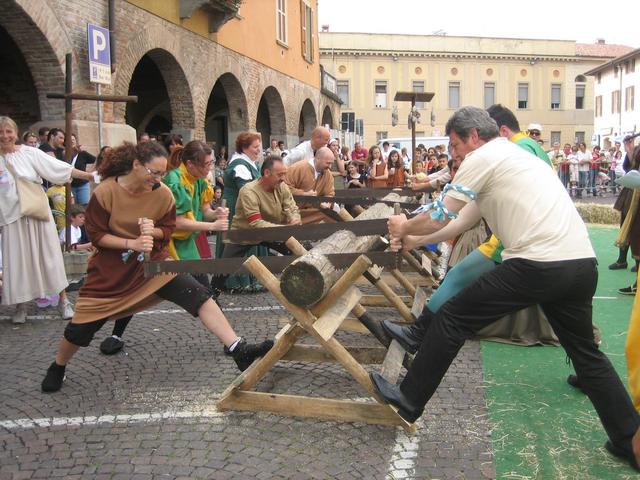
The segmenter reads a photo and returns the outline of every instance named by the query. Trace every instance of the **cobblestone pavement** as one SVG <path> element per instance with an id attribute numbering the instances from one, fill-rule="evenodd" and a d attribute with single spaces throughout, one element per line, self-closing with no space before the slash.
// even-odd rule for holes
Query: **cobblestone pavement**
<path id="1" fill-rule="evenodd" d="M 238 374 L 232 360 L 224 356 L 220 345 L 199 322 L 167 302 L 136 317 L 125 334 L 125 350 L 112 358 L 101 355 L 97 345 L 110 331 L 110 326 L 99 332 L 91 346 L 81 350 L 67 369 L 67 378 L 61 392 L 49 395 L 40 393 L 40 382 L 53 356 L 64 326 L 54 309 L 38 310 L 31 304 L 26 325 L 12 325 L 9 319 L 12 308 L 0 306 L 0 478 L 169 479 L 173 478 L 248 479 L 393 479 L 398 478 L 473 479 L 494 478 L 488 419 L 483 393 L 479 343 L 469 342 L 462 350 L 418 424 L 417 433 L 408 437 L 400 428 L 314 420 L 246 412 L 217 412 L 214 405 L 218 396 Z M 337 365 L 281 362 L 257 385 L 258 390 L 337 398 L 364 398 L 366 393 Z M 269 294 L 224 296 L 220 299 L 235 330 L 251 339 L 274 336 L 288 317 Z M 375 341 L 362 335 L 340 332 L 337 337 L 346 344 L 375 345 Z M 378 309 L 374 315 L 393 315 L 390 310 Z"/>

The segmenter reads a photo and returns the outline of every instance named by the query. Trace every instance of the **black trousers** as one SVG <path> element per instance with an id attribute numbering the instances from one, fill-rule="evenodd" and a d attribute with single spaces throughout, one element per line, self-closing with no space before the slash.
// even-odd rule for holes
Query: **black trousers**
<path id="1" fill-rule="evenodd" d="M 432 396 L 464 342 L 481 329 L 506 315 L 531 305 L 540 304 L 566 353 L 572 361 L 584 390 L 593 404 L 610 439 L 617 445 L 630 449 L 630 441 L 640 424 L 640 419 L 620 379 L 605 354 L 599 350 L 594 340 L 592 325 L 592 298 L 595 292 L 598 277 L 595 258 L 553 262 L 537 262 L 521 259 L 510 259 L 481 277 L 442 306 L 429 326 L 421 346 L 408 373 L 400 386 L 401 390 L 415 405 L 424 406 Z"/>
<path id="2" fill-rule="evenodd" d="M 154 293 L 158 296 L 175 304 L 183 308 L 193 316 L 197 318 L 199 309 L 205 302 L 211 298 L 211 293 L 209 289 L 203 285 L 191 275 L 178 275 Z M 71 343 L 78 346 L 85 347 L 89 345 L 95 335 L 104 325 L 108 319 L 103 319 L 92 322 L 79 324 L 74 324 L 72 319 L 67 325 L 64 332 L 64 338 Z M 115 322 L 121 322 L 121 335 L 132 317 L 130 316 L 118 320 Z"/>

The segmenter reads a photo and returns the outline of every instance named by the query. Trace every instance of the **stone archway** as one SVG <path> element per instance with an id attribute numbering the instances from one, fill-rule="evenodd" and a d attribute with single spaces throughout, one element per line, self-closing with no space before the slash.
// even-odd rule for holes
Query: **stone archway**
<path id="1" fill-rule="evenodd" d="M 258 108 L 256 120 L 256 130 L 261 134 L 263 146 L 268 148 L 271 138 L 275 138 L 279 140 L 285 140 L 286 132 L 286 120 L 284 106 L 281 96 L 275 87 L 269 85 L 265 90 L 261 97 Z"/>
<path id="2" fill-rule="evenodd" d="M 131 91 L 131 86 L 136 72 L 141 62 L 149 68 L 149 59 L 159 72 L 167 93 L 166 97 L 169 101 L 171 113 L 171 131 L 182 135 L 186 141 L 193 138 L 195 127 L 195 111 L 191 84 L 182 65 L 188 66 L 188 62 L 184 61 L 176 43 L 168 33 L 157 25 L 142 30 L 140 34 L 127 43 L 127 48 L 122 50 L 114 85 L 114 92 L 118 94 L 125 94 Z M 114 104 L 114 112 L 116 121 L 123 120 L 131 105 Z"/>
<path id="3" fill-rule="evenodd" d="M 324 126 L 328 126 L 328 128 L 333 129 L 334 129 L 334 123 L 333 116 L 330 106 L 326 105 L 323 111 L 321 125 Z"/>
<path id="4" fill-rule="evenodd" d="M 313 130 L 317 127 L 317 119 L 316 110 L 311 100 L 310 99 L 306 99 L 303 104 L 300 113 L 298 129 L 298 135 L 301 141 L 309 139 Z"/>
<path id="5" fill-rule="evenodd" d="M 138 103 L 127 103 L 125 117 L 126 123 L 136 129 L 139 135 L 148 127 L 143 121 L 151 110 L 158 110 L 157 116 L 163 117 L 166 122 L 160 122 L 155 125 L 170 125 L 171 132 L 183 134 L 187 140 L 191 138 L 191 132 L 194 128 L 195 119 L 192 100 L 186 77 L 180 65 L 172 54 L 162 49 L 152 49 L 142 56 L 133 72 L 129 85 L 128 95 L 138 95 Z M 169 109 L 158 107 L 168 102 Z M 154 131 L 149 133 L 158 134 L 167 132 Z"/>
<path id="6" fill-rule="evenodd" d="M 205 138 L 207 142 L 215 143 L 216 151 L 223 145 L 227 146 L 227 152 L 233 152 L 235 139 L 240 132 L 248 130 L 249 126 L 247 100 L 242 86 L 236 77 L 231 73 L 227 72 L 220 76 L 214 85 L 209 96 L 205 116 Z"/>
<path id="7" fill-rule="evenodd" d="M 46 93 L 64 91 L 64 55 L 74 51 L 71 44 L 49 3 L 36 0 L 19 0 L 14 2 L 3 2 L 3 11 L 0 17 L 0 36 L 5 37 L 0 40 L 4 51 L 1 55 L 3 74 L 0 83 L 0 110 L 13 113 L 20 127 L 25 127 L 39 120 L 60 120 L 64 118 L 64 102 L 46 98 Z M 20 102 L 17 106 L 23 111 L 21 115 L 16 115 L 16 102 Z M 10 43 L 14 44 L 14 52 L 9 51 Z M 12 65 L 18 70 L 12 70 L 8 65 Z M 31 110 L 25 115 L 27 109 Z M 23 99 L 25 103 L 21 105 Z"/>

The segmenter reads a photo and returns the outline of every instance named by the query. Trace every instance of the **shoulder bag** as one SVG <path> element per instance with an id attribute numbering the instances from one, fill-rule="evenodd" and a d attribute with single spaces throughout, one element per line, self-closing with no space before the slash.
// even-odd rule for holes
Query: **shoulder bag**
<path id="1" fill-rule="evenodd" d="M 5 164 L 15 180 L 20 206 L 20 211 L 22 215 L 36 220 L 45 221 L 49 220 L 50 210 L 47 196 L 42 188 L 41 184 L 28 180 L 17 175 L 13 168 L 9 164 L 5 157 Z"/>

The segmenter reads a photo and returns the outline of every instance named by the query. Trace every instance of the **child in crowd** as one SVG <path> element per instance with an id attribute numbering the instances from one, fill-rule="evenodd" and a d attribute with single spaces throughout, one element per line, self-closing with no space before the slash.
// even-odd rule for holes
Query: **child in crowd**
<path id="1" fill-rule="evenodd" d="M 414 183 L 422 183 L 427 181 L 427 175 L 424 171 L 424 164 L 421 162 L 416 162 L 415 168 L 415 172 L 413 176 L 411 176 L 411 181 Z"/>
<path id="2" fill-rule="evenodd" d="M 70 245 L 72 250 L 92 250 L 92 245 L 88 237 L 84 226 L 85 220 L 85 209 L 82 205 L 72 204 L 69 211 L 71 224 L 70 227 Z M 62 228 L 59 235 L 61 243 L 64 245 L 66 238 L 66 229 Z"/>
<path id="3" fill-rule="evenodd" d="M 211 208 L 214 210 L 221 206 L 222 194 L 222 189 L 220 186 L 216 185 L 214 188 L 214 195 L 213 199 L 211 203 Z"/>

